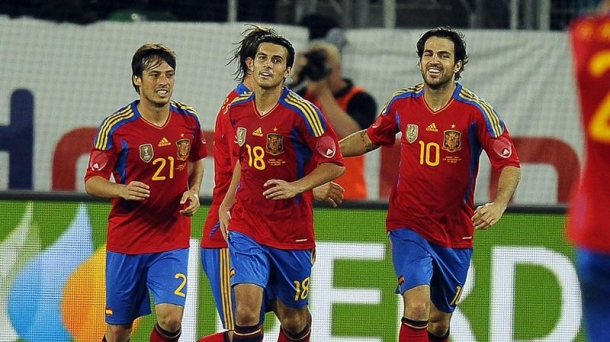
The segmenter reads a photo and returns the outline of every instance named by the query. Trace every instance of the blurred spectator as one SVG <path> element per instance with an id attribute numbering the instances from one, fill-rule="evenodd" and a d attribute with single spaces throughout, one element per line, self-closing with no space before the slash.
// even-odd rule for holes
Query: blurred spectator
<path id="1" fill-rule="evenodd" d="M 314 39 L 312 43 L 306 51 L 299 53 L 292 71 L 290 87 L 299 94 L 319 107 L 339 138 L 343 138 L 372 124 L 377 114 L 377 104 L 373 97 L 362 87 L 355 85 L 351 79 L 345 77 L 342 72 L 341 55 L 338 48 L 333 44 L 325 40 Z M 335 181 L 345 189 L 344 198 L 350 200 L 364 200 L 368 199 L 364 156 L 345 159 L 346 172 Z"/>

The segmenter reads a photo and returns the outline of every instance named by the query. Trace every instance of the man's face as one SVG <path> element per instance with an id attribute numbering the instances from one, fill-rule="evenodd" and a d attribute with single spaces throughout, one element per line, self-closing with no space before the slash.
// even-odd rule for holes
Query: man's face
<path id="1" fill-rule="evenodd" d="M 253 61 L 251 59 L 250 62 L 251 68 L 254 79 L 258 86 L 264 89 L 269 89 L 284 85 L 283 84 L 284 80 L 290 74 L 290 69 L 287 65 L 287 60 L 288 50 L 283 46 L 266 42 L 260 44 L 257 52 Z"/>
<path id="2" fill-rule="evenodd" d="M 454 53 L 455 49 L 453 42 L 449 39 L 437 37 L 430 37 L 426 42 L 424 46 L 424 51 L 420 60 L 420 69 L 424 82 L 429 86 L 433 88 L 438 88 L 445 85 L 450 82 L 454 82 L 455 73 L 459 71 L 461 67 L 461 61 L 455 62 L 455 57 Z"/>
<path id="3" fill-rule="evenodd" d="M 140 97 L 141 101 L 145 101 L 160 107 L 166 105 L 170 100 L 172 95 L 175 82 L 175 70 L 163 60 L 156 61 L 158 62 L 153 63 L 142 72 L 142 77 L 133 76 L 133 80 L 135 85 L 139 86 L 140 90 Z"/>

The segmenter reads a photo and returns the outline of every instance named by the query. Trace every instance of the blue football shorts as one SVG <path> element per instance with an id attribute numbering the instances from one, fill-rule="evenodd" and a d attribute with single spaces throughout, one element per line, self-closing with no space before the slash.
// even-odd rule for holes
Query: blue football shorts
<path id="1" fill-rule="evenodd" d="M 270 292 L 285 305 L 292 308 L 302 308 L 308 304 L 309 286 L 312 266 L 315 260 L 315 250 L 284 250 L 261 245 L 246 235 L 232 231 L 229 236 L 229 246 L 231 263 L 235 272 L 232 278 L 232 285 L 248 283 L 257 285 L 265 289 L 266 293 Z"/>
<path id="2" fill-rule="evenodd" d="M 405 228 L 389 231 L 389 237 L 391 244 L 393 264 L 398 281 L 396 293 L 401 295 L 407 290 L 420 285 L 430 285 L 431 300 L 438 309 L 447 313 L 452 313 L 455 309 L 466 280 L 472 254 L 472 248 L 447 248 L 429 242 L 411 229 Z"/>
<path id="3" fill-rule="evenodd" d="M 581 248 L 577 248 L 576 253 L 576 263 L 581 289 L 585 328 L 590 342 L 608 341 L 608 322 L 610 322 L 610 254 L 597 252 Z"/>
<path id="4" fill-rule="evenodd" d="M 115 325 L 131 323 L 137 318 L 151 313 L 150 298 L 151 293 L 155 305 L 165 303 L 184 306 L 187 293 L 187 275 L 189 250 L 185 248 L 164 252 L 132 255 L 107 251 L 106 256 L 106 308 L 105 313 L 106 323 Z"/>

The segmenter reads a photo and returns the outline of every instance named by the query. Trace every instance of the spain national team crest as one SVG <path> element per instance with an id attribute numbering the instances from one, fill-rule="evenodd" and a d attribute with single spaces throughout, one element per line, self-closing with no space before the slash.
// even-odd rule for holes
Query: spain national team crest
<path id="1" fill-rule="evenodd" d="M 445 132 L 444 130 L 444 135 L 443 150 L 445 150 L 449 152 L 455 152 L 461 150 L 461 132 L 454 130 L 446 130 Z"/>
<path id="2" fill-rule="evenodd" d="M 408 124 L 406 130 L 406 139 L 409 143 L 413 143 L 417 138 L 418 136 L 418 126 L 414 124 Z"/>
<path id="3" fill-rule="evenodd" d="M 139 152 L 141 160 L 147 163 L 151 161 L 154 157 L 154 153 L 152 144 L 144 144 L 139 146 Z"/>
<path id="4" fill-rule="evenodd" d="M 236 131 L 236 142 L 237 142 L 239 146 L 243 146 L 245 142 L 246 139 L 247 129 L 243 127 L 238 127 Z"/>
<path id="5" fill-rule="evenodd" d="M 279 134 L 275 133 L 270 133 L 268 134 L 267 135 L 267 142 L 266 147 L 267 153 L 272 154 L 270 155 L 276 156 L 284 152 L 283 141 L 283 136 Z"/>
<path id="6" fill-rule="evenodd" d="M 188 157 L 190 152 L 190 141 L 187 139 L 181 139 L 176 142 L 177 148 L 177 159 L 181 161 L 185 161 Z"/>

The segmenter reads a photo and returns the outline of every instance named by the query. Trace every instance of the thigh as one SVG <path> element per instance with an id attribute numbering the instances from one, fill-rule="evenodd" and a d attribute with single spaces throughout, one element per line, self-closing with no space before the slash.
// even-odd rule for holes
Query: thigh
<path id="1" fill-rule="evenodd" d="M 432 277 L 433 269 L 429 243 L 418 234 L 407 228 L 394 230 L 389 233 L 389 237 L 391 244 L 391 249 L 393 264 L 397 279 L 397 287 L 395 292 L 402 295 L 407 290 L 423 285 L 430 285 Z"/>
<path id="2" fill-rule="evenodd" d="M 234 330 L 234 322 L 235 300 L 234 293 L 231 287 L 231 279 L 230 274 L 231 268 L 228 248 L 201 248 L 201 255 L 202 267 L 208 278 L 210 286 L 216 305 L 219 316 L 225 329 Z"/>
<path id="3" fill-rule="evenodd" d="M 231 285 L 234 286 L 241 284 L 253 284 L 266 289 L 269 278 L 270 267 L 266 252 L 266 248 L 255 241 L 246 235 L 236 232 L 230 231 L 229 243 L 230 259 L 234 273 L 231 279 Z"/>
<path id="4" fill-rule="evenodd" d="M 149 289 L 152 294 L 154 303 L 157 304 L 172 304 L 184 307 L 188 288 L 187 285 L 188 261 L 189 248 L 184 248 L 170 251 L 148 254 L 148 263 L 147 261 L 148 271 L 147 284 Z"/>
<path id="5" fill-rule="evenodd" d="M 472 248 L 449 248 L 436 245 L 432 245 L 432 249 L 431 253 L 433 260 L 433 276 L 431 282 L 431 299 L 435 306 L 441 311 L 447 313 L 451 313 L 454 311 L 462 293 L 462 290 L 465 284 L 470 264 L 472 253 Z"/>
<path id="6" fill-rule="evenodd" d="M 269 286 L 272 292 L 284 305 L 294 309 L 301 309 L 308 305 L 309 288 L 311 279 L 311 272 L 315 257 L 315 250 L 284 250 L 272 248 L 267 249 L 271 259 L 271 266 L 272 270 L 269 282 Z"/>
<path id="7" fill-rule="evenodd" d="M 150 300 L 146 285 L 145 262 L 141 255 L 130 255 L 108 251 L 106 254 L 106 295 L 105 318 L 106 323 L 114 325 L 131 325 L 136 318 L 151 313 Z"/>

